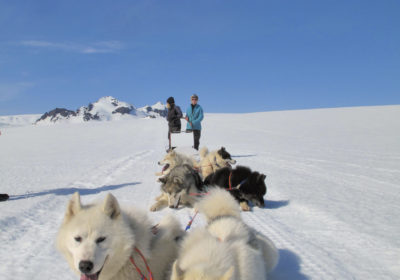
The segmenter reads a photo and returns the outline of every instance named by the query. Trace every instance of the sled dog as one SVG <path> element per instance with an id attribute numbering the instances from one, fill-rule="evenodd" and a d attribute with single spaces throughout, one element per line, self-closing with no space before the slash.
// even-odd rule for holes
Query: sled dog
<path id="1" fill-rule="evenodd" d="M 154 279 L 168 279 L 172 263 L 176 258 L 178 246 L 177 241 L 183 234 L 179 222 L 170 216 L 163 218 L 157 227 L 157 231 L 154 235 L 151 230 L 152 226 L 146 214 L 140 211 L 132 209 L 128 211 L 122 211 L 114 195 L 108 194 L 103 202 L 90 205 L 81 205 L 79 193 L 75 193 L 68 204 L 64 219 L 57 236 L 57 247 L 66 259 L 72 269 L 79 275 L 81 280 L 141 280 L 143 275 L 149 279 L 150 270 Z M 134 267 L 132 261 L 137 265 L 138 270 Z M 146 262 L 149 268 L 146 267 Z"/>
<path id="2" fill-rule="evenodd" d="M 236 160 L 232 159 L 230 154 L 228 153 L 224 147 L 222 147 L 218 150 L 210 152 L 208 150 L 205 146 L 200 151 L 200 161 L 198 165 L 201 171 L 202 177 L 205 178 L 209 175 L 215 172 L 219 169 L 225 167 L 231 167 L 231 165 L 236 164 Z"/>
<path id="3" fill-rule="evenodd" d="M 211 191 L 209 195 L 204 198 L 194 207 L 206 216 L 207 223 L 206 227 L 195 229 L 191 232 L 183 239 L 177 260 L 173 264 L 171 280 L 232 280 L 255 279 L 266 279 L 268 273 L 274 269 L 278 262 L 279 254 L 277 249 L 271 240 L 248 226 L 241 220 L 239 207 L 235 199 L 224 190 L 216 188 Z"/>
<path id="4" fill-rule="evenodd" d="M 159 178 L 158 181 L 161 182 L 161 189 L 162 195 L 156 198 L 157 201 L 151 206 L 150 211 L 157 211 L 164 207 L 168 205 L 171 208 L 178 208 L 180 204 L 192 207 L 197 200 L 199 196 L 197 195 L 203 191 L 203 183 L 198 173 L 188 164 L 178 166 L 174 167 L 167 175 Z"/>
<path id="5" fill-rule="evenodd" d="M 177 152 L 173 150 L 171 150 L 165 155 L 163 159 L 158 162 L 158 165 L 163 166 L 162 171 L 156 173 L 156 176 L 160 176 L 167 175 L 173 168 L 177 166 L 186 164 L 191 166 L 193 167 L 197 162 L 192 158 L 183 154 Z"/>
<path id="6" fill-rule="evenodd" d="M 225 167 L 208 176 L 204 181 L 204 185 L 217 186 L 227 189 L 231 195 L 235 197 L 240 204 L 243 211 L 249 211 L 250 209 L 249 202 L 259 207 L 264 208 L 265 204 L 263 198 L 267 191 L 267 188 L 264 181 L 267 176 L 258 172 L 253 172 L 250 168 L 242 166 L 238 166 L 234 169 Z"/>

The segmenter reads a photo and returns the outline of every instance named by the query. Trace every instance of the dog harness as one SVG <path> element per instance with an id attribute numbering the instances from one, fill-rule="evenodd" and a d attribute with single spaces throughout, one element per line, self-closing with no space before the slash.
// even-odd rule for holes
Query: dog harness
<path id="1" fill-rule="evenodd" d="M 228 180 L 229 189 L 230 191 L 234 189 L 240 189 L 240 187 L 249 179 L 247 178 L 246 178 L 239 183 L 235 188 L 232 187 L 232 183 L 231 181 L 232 173 L 233 173 L 231 170 Z"/>
<path id="2" fill-rule="evenodd" d="M 141 280 L 154 280 L 152 274 L 152 273 L 148 264 L 146 260 L 140 250 L 136 247 L 135 246 L 135 251 L 139 254 L 143 261 L 149 274 L 149 277 L 151 278 L 146 278 L 143 273 L 142 273 L 140 269 L 136 264 L 132 256 L 130 258 L 131 263 L 133 264 L 136 270 L 139 274 L 141 276 Z"/>
<path id="3" fill-rule="evenodd" d="M 188 231 L 190 228 L 194 220 L 198 213 L 198 212 L 196 209 L 194 216 L 193 214 L 193 218 L 192 216 L 191 218 L 185 229 L 185 231 Z"/>

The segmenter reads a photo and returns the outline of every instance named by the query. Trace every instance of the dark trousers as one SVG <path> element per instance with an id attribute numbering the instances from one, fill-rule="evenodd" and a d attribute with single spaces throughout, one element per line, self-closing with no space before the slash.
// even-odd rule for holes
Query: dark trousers
<path id="1" fill-rule="evenodd" d="M 169 127 L 168 134 L 169 145 L 169 149 L 171 149 L 171 133 L 179 133 L 181 131 L 181 127 L 180 126 L 178 127 Z"/>
<path id="2" fill-rule="evenodd" d="M 194 142 L 194 149 L 198 150 L 199 148 L 200 140 L 199 142 L 201 135 L 201 130 L 193 130 Z"/>

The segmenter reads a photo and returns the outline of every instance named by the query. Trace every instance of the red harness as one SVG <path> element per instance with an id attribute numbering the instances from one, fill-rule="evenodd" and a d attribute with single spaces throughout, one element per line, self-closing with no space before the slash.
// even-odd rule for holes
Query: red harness
<path id="1" fill-rule="evenodd" d="M 231 178 L 232 176 L 232 171 L 231 171 L 229 176 L 229 180 L 228 178 L 229 182 L 228 180 L 229 190 L 232 190 Z"/>
<path id="2" fill-rule="evenodd" d="M 146 260 L 140 250 L 136 247 L 135 246 L 135 251 L 139 254 L 143 261 L 145 265 L 150 277 L 149 279 L 145 277 L 143 273 L 142 273 L 140 269 L 136 264 L 132 256 L 130 258 L 131 263 L 132 263 L 141 277 L 142 280 L 154 280 L 152 274 L 152 273 L 148 264 Z"/>

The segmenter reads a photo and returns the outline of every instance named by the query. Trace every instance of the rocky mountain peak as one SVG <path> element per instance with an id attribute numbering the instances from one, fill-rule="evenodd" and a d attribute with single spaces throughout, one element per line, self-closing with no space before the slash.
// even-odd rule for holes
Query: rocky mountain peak
<path id="1" fill-rule="evenodd" d="M 137 109 L 132 105 L 126 102 L 121 101 L 111 96 L 106 96 L 101 98 L 97 101 L 81 107 L 75 111 L 70 110 L 63 108 L 57 108 L 43 114 L 36 122 L 36 124 L 67 122 L 83 122 L 95 120 L 98 121 L 108 121 L 122 119 L 126 119 L 132 117 L 165 117 L 167 111 L 166 106 L 159 102 L 152 106 L 147 106 Z"/>

